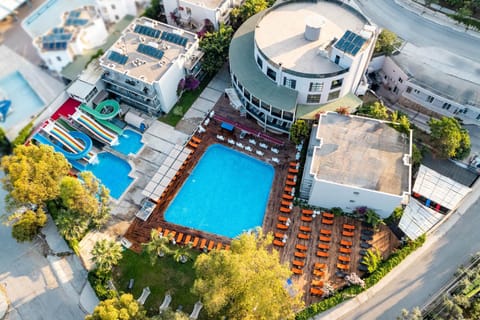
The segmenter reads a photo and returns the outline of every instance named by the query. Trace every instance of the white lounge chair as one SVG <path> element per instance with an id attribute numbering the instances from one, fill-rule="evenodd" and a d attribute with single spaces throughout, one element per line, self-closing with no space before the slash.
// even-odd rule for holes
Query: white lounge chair
<path id="1" fill-rule="evenodd" d="M 250 146 L 246 146 L 244 149 L 247 151 L 251 152 L 253 150 Z"/>
<path id="2" fill-rule="evenodd" d="M 145 287 L 142 292 L 141 296 L 137 299 L 137 302 L 141 305 L 143 305 L 150 294 L 151 292 L 149 288 L 150 287 Z"/>
<path id="3" fill-rule="evenodd" d="M 256 154 L 260 156 L 263 156 L 264 154 L 265 153 L 259 150 L 256 150 Z"/>
<path id="4" fill-rule="evenodd" d="M 204 125 L 207 126 L 208 126 L 209 122 L 210 122 L 210 118 L 208 118 L 204 121 Z"/>
<path id="5" fill-rule="evenodd" d="M 200 125 L 199 125 L 198 129 L 199 133 L 207 132 L 206 131 L 206 129 Z"/>
<path id="6" fill-rule="evenodd" d="M 242 148 L 243 148 L 243 144 L 239 142 L 237 142 L 236 145 L 237 147 Z"/>
<path id="7" fill-rule="evenodd" d="M 253 145 L 256 145 L 256 140 L 252 139 L 249 139 L 249 143 Z"/>
<path id="8" fill-rule="evenodd" d="M 159 313 L 161 313 L 168 308 L 170 303 L 171 303 L 172 299 L 170 295 L 171 294 L 166 294 L 162 303 L 159 308 Z"/>
<path id="9" fill-rule="evenodd" d="M 203 307 L 203 304 L 199 301 L 197 301 L 194 306 L 194 308 L 192 312 L 189 317 L 190 320 L 196 320 L 198 318 L 199 314 L 199 313 Z"/>
<path id="10" fill-rule="evenodd" d="M 272 146 L 271 151 L 277 154 L 279 153 L 279 150 L 277 148 L 273 148 Z"/>
<path id="11" fill-rule="evenodd" d="M 234 143 L 236 142 L 232 139 L 228 139 L 228 143 L 232 145 L 236 144 Z"/>
<path id="12" fill-rule="evenodd" d="M 268 149 L 268 145 L 264 144 L 265 143 L 260 143 L 259 145 L 261 148 Z"/>
<path id="13" fill-rule="evenodd" d="M 272 161 L 278 164 L 280 162 L 278 158 L 274 157 L 272 157 Z"/>
<path id="14" fill-rule="evenodd" d="M 218 135 L 216 136 L 218 140 L 223 141 L 225 140 L 224 136 L 220 135 Z"/>

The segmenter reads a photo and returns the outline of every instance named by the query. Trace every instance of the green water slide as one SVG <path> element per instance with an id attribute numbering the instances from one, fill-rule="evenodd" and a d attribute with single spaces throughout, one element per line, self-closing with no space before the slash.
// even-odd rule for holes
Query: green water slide
<path id="1" fill-rule="evenodd" d="M 95 120 L 105 127 L 111 130 L 117 134 L 122 135 L 123 133 L 123 129 L 117 126 L 108 120 L 112 119 L 119 113 L 120 109 L 119 103 L 115 100 L 109 99 L 111 100 L 104 100 L 93 109 L 86 105 L 82 104 L 80 107 L 81 110 L 93 116 Z"/>

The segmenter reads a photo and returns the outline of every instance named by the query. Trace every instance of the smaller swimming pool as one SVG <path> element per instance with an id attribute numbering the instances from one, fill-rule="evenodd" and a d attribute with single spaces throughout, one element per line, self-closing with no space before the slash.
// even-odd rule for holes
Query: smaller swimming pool
<path id="1" fill-rule="evenodd" d="M 141 141 L 142 135 L 132 130 L 126 129 L 123 133 L 118 139 L 118 144 L 111 147 L 115 150 L 121 153 L 126 155 L 131 154 L 136 154 L 142 148 L 143 144 Z"/>
<path id="2" fill-rule="evenodd" d="M 91 171 L 110 191 L 110 196 L 118 200 L 133 181 L 133 178 L 128 176 L 132 169 L 128 162 L 108 152 L 102 152 L 97 155 L 97 163 L 88 164 L 85 170 Z"/>

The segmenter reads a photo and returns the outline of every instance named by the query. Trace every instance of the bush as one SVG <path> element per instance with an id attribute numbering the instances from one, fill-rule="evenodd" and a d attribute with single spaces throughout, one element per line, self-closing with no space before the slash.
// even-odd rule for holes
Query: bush
<path id="1" fill-rule="evenodd" d="M 0 156 L 8 154 L 12 153 L 11 152 L 12 147 L 10 143 L 10 142 L 6 136 L 6 135 L 3 129 L 1 127 L 0 129 Z"/>
<path id="2" fill-rule="evenodd" d="M 111 280 L 111 274 L 107 274 L 101 273 L 96 269 L 88 272 L 88 279 L 97 296 L 100 300 L 104 300 L 112 298 L 116 296 L 117 292 L 113 290 L 108 289 L 108 281 Z"/>
<path id="3" fill-rule="evenodd" d="M 33 129 L 33 124 L 31 121 L 27 126 L 22 129 L 12 143 L 13 146 L 23 145 L 26 141 L 27 139 L 30 135 Z"/>

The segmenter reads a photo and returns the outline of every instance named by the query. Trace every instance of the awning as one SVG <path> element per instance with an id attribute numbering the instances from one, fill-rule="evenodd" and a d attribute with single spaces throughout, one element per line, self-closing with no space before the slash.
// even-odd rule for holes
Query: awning
<path id="1" fill-rule="evenodd" d="M 222 122 L 221 127 L 222 128 L 229 131 L 233 131 L 234 130 L 234 126 L 231 124 L 224 122 Z"/>

